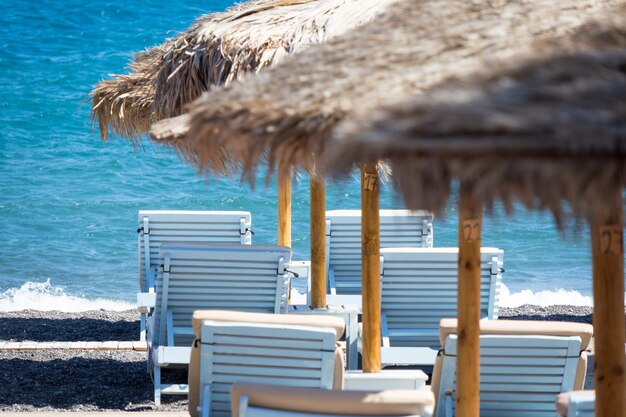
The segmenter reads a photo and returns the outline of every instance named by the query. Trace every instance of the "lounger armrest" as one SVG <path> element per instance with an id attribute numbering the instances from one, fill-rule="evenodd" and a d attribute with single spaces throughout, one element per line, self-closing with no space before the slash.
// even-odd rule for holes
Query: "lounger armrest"
<path id="1" fill-rule="evenodd" d="M 294 274 L 293 278 L 307 279 L 310 274 L 310 261 L 296 261 L 292 260 L 289 264 L 288 270 L 298 275 L 296 277 Z"/>
<path id="2" fill-rule="evenodd" d="M 152 292 L 147 293 L 137 293 L 137 307 L 141 313 L 148 313 L 155 307 L 156 301 L 156 293 Z"/>

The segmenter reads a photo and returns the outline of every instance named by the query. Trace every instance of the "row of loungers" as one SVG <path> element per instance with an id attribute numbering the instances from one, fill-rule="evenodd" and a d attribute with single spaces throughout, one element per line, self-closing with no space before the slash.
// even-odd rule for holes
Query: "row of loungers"
<path id="1" fill-rule="evenodd" d="M 159 265 L 159 252 L 161 244 L 180 242 L 189 242 L 211 244 L 235 244 L 250 245 L 252 241 L 252 226 L 251 213 L 244 211 L 140 211 L 138 215 L 139 281 L 141 294 L 149 293 L 154 287 L 156 282 L 156 272 Z M 329 304 L 359 304 L 361 266 L 361 210 L 333 210 L 326 213 L 326 250 Z M 405 210 L 380 210 L 381 248 L 408 247 L 433 247 L 434 234 L 432 224 L 433 214 L 425 212 L 416 212 Z"/>
<path id="2" fill-rule="evenodd" d="M 189 377 L 189 410 L 192 417 L 203 416 L 226 417 L 232 415 L 260 416 L 305 415 L 403 415 L 453 417 L 454 410 L 457 335 L 455 319 L 445 319 L 440 322 L 439 336 L 442 347 L 437 357 L 430 386 L 417 391 L 401 393 L 342 393 L 343 371 L 342 355 L 335 345 L 343 332 L 343 321 L 335 317 L 236 313 L 228 311 L 197 311 L 192 318 L 196 341 L 192 350 Z M 555 398 L 559 393 L 583 389 L 587 363 L 587 353 L 593 329 L 589 324 L 530 321 L 498 321 L 481 321 L 480 416 L 555 416 Z M 264 385 L 245 385 L 232 389 L 234 383 L 248 383 Z M 362 407 L 373 407 L 370 412 L 362 412 Z M 291 390 L 285 387 L 309 388 Z"/>
<path id="3" fill-rule="evenodd" d="M 230 227 L 216 225 L 217 212 L 140 212 L 140 248 L 151 248 L 149 256 L 142 257 L 141 269 L 156 280 L 153 307 L 148 328 L 149 360 L 155 387 L 155 402 L 159 405 L 161 394 L 186 394 L 187 386 L 178 384 L 163 384 L 161 380 L 161 368 L 171 366 L 184 366 L 189 363 L 189 355 L 193 334 L 190 323 L 192 312 L 198 309 L 219 309 L 280 314 L 286 313 L 289 287 L 291 252 L 288 248 L 268 245 L 218 244 L 199 242 L 183 243 L 175 239 L 200 238 L 199 230 L 229 230 L 244 235 L 249 232 L 250 222 L 243 212 L 224 213 L 224 218 L 230 221 Z M 384 364 L 404 365 L 413 364 L 433 366 L 439 345 L 437 331 L 440 318 L 456 316 L 457 248 L 388 248 L 381 251 L 381 269 L 383 336 L 382 357 Z M 481 313 L 484 318 L 493 319 L 497 318 L 502 265 L 502 250 L 484 247 L 482 259 L 482 280 Z M 347 224 L 353 229 L 354 220 L 347 221 L 347 212 L 341 211 L 329 223 Z M 244 244 L 250 241 L 247 236 L 241 239 Z M 344 250 L 347 246 L 347 240 L 341 240 Z M 336 221 L 336 217 L 344 218 L 343 222 Z M 388 223 L 386 231 L 392 230 Z M 400 213 L 406 218 L 406 211 Z M 215 224 L 208 224 L 211 218 Z"/>
<path id="4" fill-rule="evenodd" d="M 453 415 L 456 360 L 456 322 L 439 319 L 456 314 L 456 250 L 452 248 L 390 248 L 381 250 L 381 270 L 383 333 L 383 357 L 391 358 L 388 363 L 435 364 L 431 390 L 402 393 L 343 393 L 343 352 L 335 345 L 344 333 L 344 320 L 336 317 L 275 314 L 286 313 L 290 274 L 291 250 L 276 246 L 251 246 L 251 219 L 247 212 L 140 212 L 139 242 L 142 292 L 154 295 L 148 338 L 155 382 L 155 399 L 158 404 L 161 393 L 187 393 L 187 386 L 160 386 L 160 368 L 171 364 L 190 365 L 189 382 L 190 413 L 217 416 L 242 415 L 354 415 L 360 404 L 381 415 Z M 591 326 L 532 322 L 483 321 L 481 325 L 481 415 L 534 415 L 554 415 L 553 398 L 556 393 L 582 388 Z M 329 267 L 329 294 L 340 296 L 339 290 L 361 291 L 348 277 L 359 276 L 360 215 L 358 211 L 329 212 L 327 223 L 327 250 L 337 254 Z M 483 247 L 482 317 L 497 319 L 498 293 L 502 269 L 502 250 Z M 419 233 L 407 225 L 408 212 L 397 213 L 402 220 L 394 220 L 393 211 L 387 211 L 381 224 L 391 245 L 408 244 L 409 235 Z M 305 407 L 271 404 L 272 392 L 285 392 L 281 384 L 305 388 L 293 391 L 293 397 L 314 395 L 315 400 Z M 419 235 L 418 244 L 432 243 L 432 223 L 416 216 L 413 220 L 429 236 Z M 234 406 L 231 411 L 231 385 L 236 382 L 252 382 L 233 391 Z M 217 239 L 233 238 L 237 234 L 231 243 L 215 243 Z M 223 311 L 197 311 L 191 321 L 192 311 L 205 308 Z M 394 227 L 410 233 L 394 232 Z M 259 381 L 270 386 L 255 386 Z"/>

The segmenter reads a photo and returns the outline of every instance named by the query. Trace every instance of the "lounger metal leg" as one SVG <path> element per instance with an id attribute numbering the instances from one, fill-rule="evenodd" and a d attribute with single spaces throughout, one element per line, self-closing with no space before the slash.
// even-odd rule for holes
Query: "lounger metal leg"
<path id="1" fill-rule="evenodd" d="M 160 369 L 156 363 L 153 369 L 154 375 L 154 401 L 156 406 L 160 406 L 161 404 L 161 374 Z"/>
<path id="2" fill-rule="evenodd" d="M 144 313 L 142 313 L 140 317 L 140 341 L 145 341 L 146 339 L 146 314 Z"/>

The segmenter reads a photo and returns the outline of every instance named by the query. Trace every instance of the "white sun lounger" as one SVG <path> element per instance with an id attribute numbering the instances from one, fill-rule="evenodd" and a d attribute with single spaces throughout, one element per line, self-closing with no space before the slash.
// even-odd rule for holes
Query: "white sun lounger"
<path id="1" fill-rule="evenodd" d="M 588 348 L 594 328 L 587 324 L 560 322 L 497 320 L 493 321 L 481 321 L 480 350 L 480 417 L 516 417 L 520 416 L 555 417 L 555 397 L 560 393 L 583 388 L 586 371 Z M 432 389 L 436 398 L 435 417 L 453 417 L 454 411 L 457 337 L 456 333 L 457 319 L 446 319 L 441 322 L 441 340 L 444 347 L 437 359 L 432 378 Z"/>
<path id="2" fill-rule="evenodd" d="M 557 414 L 564 417 L 595 417 L 595 391 L 591 390 L 587 391 L 576 391 L 559 394 L 556 401 Z"/>
<path id="3" fill-rule="evenodd" d="M 201 344 L 195 344 L 192 351 L 189 378 L 189 397 L 190 415 L 195 416 L 227 417 L 231 415 L 230 402 L 231 385 L 236 382 L 248 382 L 329 389 L 342 389 L 344 364 L 342 350 L 336 344 L 344 332 L 344 320 L 338 317 L 326 316 L 258 314 L 252 313 L 233 313 L 225 311 L 197 311 L 194 315 L 194 330 Z"/>
<path id="4" fill-rule="evenodd" d="M 161 264 L 157 276 L 157 302 L 148 327 L 148 340 L 153 370 L 155 393 L 155 403 L 159 403 L 161 394 L 182 394 L 187 392 L 186 385 L 161 385 L 160 368 L 172 365 L 187 365 L 193 340 L 192 315 L 195 310 L 212 309 L 274 313 L 286 313 L 289 282 L 289 273 L 287 269 L 291 258 L 291 249 L 282 246 L 220 245 L 171 243 L 161 245 L 160 254 Z"/>
<path id="5" fill-rule="evenodd" d="M 390 248 L 381 250 L 381 301 L 382 339 L 381 360 L 384 365 L 433 365 L 440 346 L 438 334 L 440 319 L 448 317 L 455 317 L 457 313 L 458 291 L 458 248 Z M 497 319 L 503 268 L 503 250 L 495 248 L 481 248 L 481 317 L 485 319 Z"/>
<path id="6" fill-rule="evenodd" d="M 328 293 L 327 304 L 344 305 L 350 304 L 360 306 L 361 300 L 361 210 L 334 210 L 326 212 L 326 248 Z M 380 248 L 399 247 L 433 247 L 433 238 L 432 213 L 421 211 L 397 210 L 380 210 Z"/>
<path id="7" fill-rule="evenodd" d="M 430 391 L 424 390 L 369 391 L 348 391 L 324 390 L 308 388 L 279 387 L 268 385 L 241 383 L 236 383 L 232 389 L 231 399 L 234 417 L 338 417 L 343 416 L 347 417 L 380 416 L 431 417 L 434 405 L 434 397 Z"/>
<path id="8" fill-rule="evenodd" d="M 251 244 L 251 213 L 246 211 L 173 211 L 141 210 L 138 214 L 138 256 L 140 292 L 137 297 L 138 307 L 142 315 L 140 323 L 140 339 L 145 341 L 145 315 L 151 311 L 155 304 L 154 291 L 159 255 L 160 244 L 174 242 L 189 242 L 223 244 Z"/>

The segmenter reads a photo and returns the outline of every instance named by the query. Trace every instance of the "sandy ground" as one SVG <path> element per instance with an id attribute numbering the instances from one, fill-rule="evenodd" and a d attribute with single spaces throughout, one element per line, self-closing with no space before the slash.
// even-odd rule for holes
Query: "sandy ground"
<path id="1" fill-rule="evenodd" d="M 187 400 L 178 396 L 164 396 L 161 407 L 154 407 L 152 382 L 146 368 L 147 353 L 134 351 L 21 350 L 17 351 L 0 350 L 0 412 L 45 411 L 187 411 Z M 138 339 L 139 317 L 135 311 L 115 312 L 101 310 L 78 313 L 44 312 L 34 311 L 0 312 L 0 341 L 103 341 L 110 340 L 129 341 Z M 499 316 L 503 319 L 546 320 L 559 320 L 592 323 L 591 308 L 564 306 L 539 307 L 535 306 L 524 306 L 516 309 L 502 308 Z M 164 379 L 168 382 L 186 383 L 186 369 L 165 370 Z M 588 369 L 587 388 L 592 386 L 593 357 Z"/>

